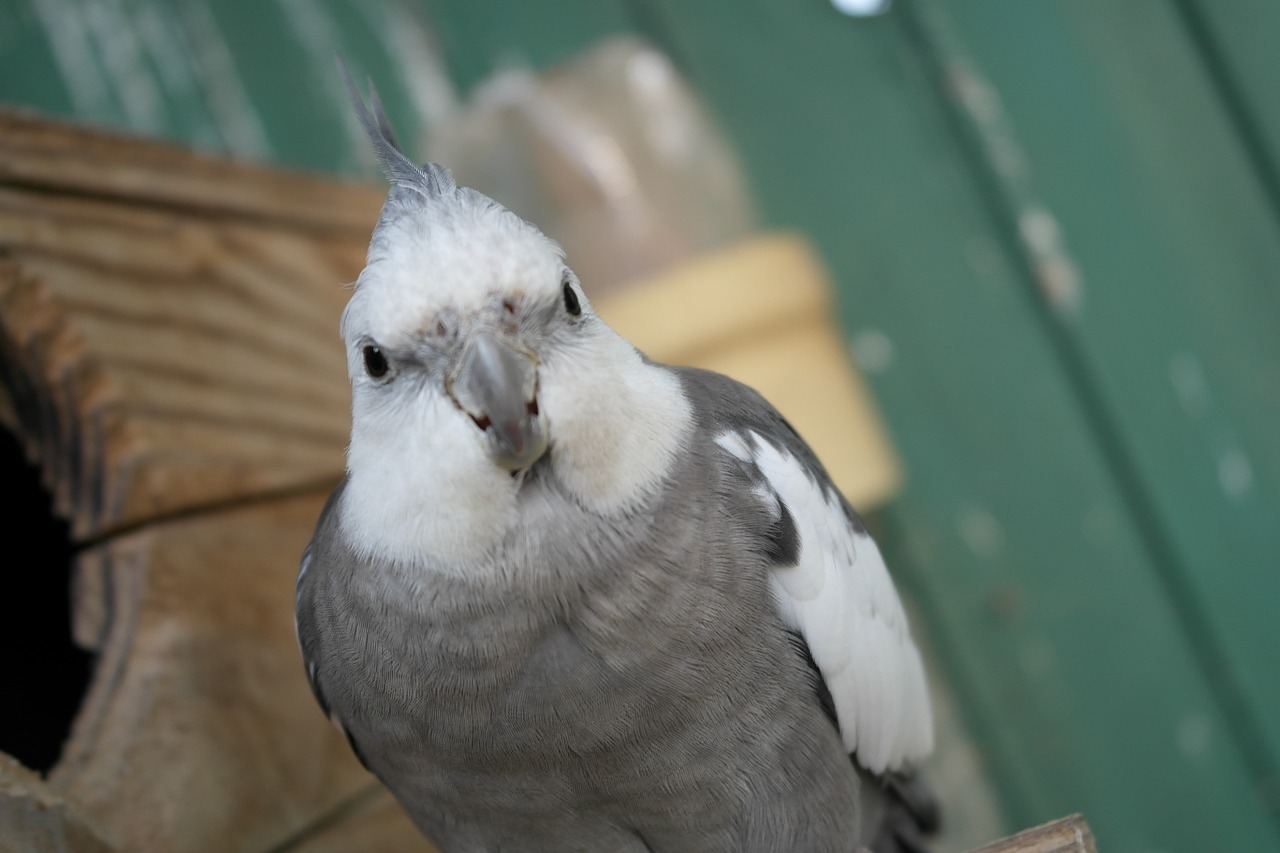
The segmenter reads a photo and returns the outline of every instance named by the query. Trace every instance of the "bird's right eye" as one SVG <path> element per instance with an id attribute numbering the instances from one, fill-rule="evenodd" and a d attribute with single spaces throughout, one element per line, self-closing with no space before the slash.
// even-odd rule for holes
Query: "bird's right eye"
<path id="1" fill-rule="evenodd" d="M 366 345 L 362 352 L 366 371 L 371 378 L 378 379 L 382 378 L 388 373 L 389 365 L 385 355 L 380 348 L 374 345 Z"/>

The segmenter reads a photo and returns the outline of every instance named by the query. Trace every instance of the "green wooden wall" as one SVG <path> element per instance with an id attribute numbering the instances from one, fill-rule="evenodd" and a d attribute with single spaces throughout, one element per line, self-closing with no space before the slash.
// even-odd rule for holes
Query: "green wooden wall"
<path id="1" fill-rule="evenodd" d="M 889 557 L 919 605 L 1014 826 L 1084 810 L 1107 851 L 1280 850 L 1280 229 L 1280 5 L 1271 0 L 899 0 L 879 18 L 846 18 L 824 0 L 407 0 L 377 4 L 348 0 L 0 0 L 0 100 L 184 140 L 200 146 L 312 168 L 355 172 L 366 159 L 331 67 L 335 49 L 377 82 L 401 128 L 427 125 L 494 68 L 509 63 L 551 64 L 612 33 L 641 33 L 672 53 L 740 150 L 769 225 L 803 229 L 819 246 L 839 281 L 841 322 L 882 406 L 908 470 L 908 488 L 882 518 Z"/>

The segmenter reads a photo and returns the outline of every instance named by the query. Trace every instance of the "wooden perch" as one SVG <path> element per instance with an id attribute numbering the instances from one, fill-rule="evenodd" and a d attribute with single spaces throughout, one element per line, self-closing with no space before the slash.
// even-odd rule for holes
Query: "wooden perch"
<path id="1" fill-rule="evenodd" d="M 991 843 L 976 850 L 971 853 L 1096 853 L 1095 839 L 1083 815 L 1075 814 L 1026 830 L 1014 836 Z"/>
<path id="2" fill-rule="evenodd" d="M 7 756 L 0 755 L 0 853 L 111 853 L 111 848 L 78 810 L 34 773 Z"/>

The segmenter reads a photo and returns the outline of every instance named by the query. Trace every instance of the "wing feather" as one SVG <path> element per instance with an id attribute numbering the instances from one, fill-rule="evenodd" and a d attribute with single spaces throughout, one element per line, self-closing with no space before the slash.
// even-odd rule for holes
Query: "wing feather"
<path id="1" fill-rule="evenodd" d="M 906 615 L 878 548 L 813 459 L 794 448 L 800 441 L 793 433 L 778 440 L 755 429 L 740 427 L 723 431 L 716 442 L 734 458 L 758 470 L 757 491 L 777 519 L 785 509 L 793 520 L 798 547 L 794 564 L 773 566 L 770 579 L 778 612 L 785 625 L 801 637 L 832 698 L 844 745 L 867 770 L 877 773 L 900 769 L 922 760 L 933 748 L 932 718 L 920 655 L 909 632 Z"/>

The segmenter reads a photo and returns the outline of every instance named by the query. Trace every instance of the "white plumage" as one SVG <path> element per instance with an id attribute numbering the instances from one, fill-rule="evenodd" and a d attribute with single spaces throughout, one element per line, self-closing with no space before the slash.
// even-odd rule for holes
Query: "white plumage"
<path id="1" fill-rule="evenodd" d="M 799 548 L 797 564 L 772 569 L 771 581 L 778 612 L 786 625 L 801 634 L 832 697 L 845 746 L 867 770 L 876 773 L 900 769 L 926 757 L 933 747 L 933 728 L 922 661 L 908 630 L 907 619 L 875 540 L 851 525 L 835 492 L 820 485 L 798 459 L 751 431 L 728 431 L 717 437 L 717 444 L 736 458 L 756 465 L 765 478 L 758 491 L 777 518 L 784 503 L 797 529 Z"/>

